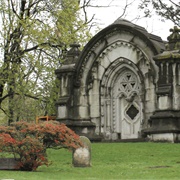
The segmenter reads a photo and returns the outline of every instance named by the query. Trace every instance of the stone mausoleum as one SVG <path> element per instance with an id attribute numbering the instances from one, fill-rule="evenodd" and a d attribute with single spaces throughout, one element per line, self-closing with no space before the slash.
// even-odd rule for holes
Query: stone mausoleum
<path id="1" fill-rule="evenodd" d="M 180 140 L 180 36 L 178 27 L 171 28 L 171 33 L 168 38 L 168 42 L 165 42 L 159 37 L 149 33 L 144 28 L 123 19 L 117 19 L 114 23 L 105 28 L 94 36 L 80 52 L 78 44 L 72 44 L 70 49 L 67 53 L 64 63 L 55 72 L 60 83 L 60 87 L 59 98 L 57 102 L 57 120 L 65 124 L 71 128 L 77 133 L 88 137 L 93 140 L 98 139 L 117 141 L 118 140 L 130 140 L 147 138 L 153 141 L 165 141 L 176 142 Z"/>

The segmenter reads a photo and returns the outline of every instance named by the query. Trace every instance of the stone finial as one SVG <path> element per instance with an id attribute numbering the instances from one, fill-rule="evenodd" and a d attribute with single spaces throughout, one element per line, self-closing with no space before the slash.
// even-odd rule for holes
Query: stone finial
<path id="1" fill-rule="evenodd" d="M 80 45 L 76 43 L 74 43 L 70 45 L 71 49 L 69 50 L 67 54 L 70 55 L 79 55 L 80 54 L 80 50 L 79 49 Z"/>
<path id="2" fill-rule="evenodd" d="M 76 167 L 90 167 L 91 165 L 91 144 L 90 140 L 86 137 L 84 136 L 80 136 L 80 140 L 81 140 L 84 146 L 85 147 L 81 147 L 77 149 L 73 152 L 73 166 Z"/>
<path id="3" fill-rule="evenodd" d="M 75 64 L 81 52 L 79 49 L 80 45 L 76 43 L 74 43 L 70 45 L 70 49 L 71 50 L 67 51 L 67 53 L 65 57 L 65 62 L 64 60 L 63 64 L 67 64 L 65 65 L 70 64 Z"/>
<path id="4" fill-rule="evenodd" d="M 171 30 L 169 31 L 173 33 L 169 35 L 171 36 L 167 36 L 169 37 L 167 38 L 169 42 L 168 41 L 167 47 L 166 45 L 167 50 L 176 50 L 180 49 L 180 29 L 176 26 L 175 25 L 173 29 L 169 29 Z"/>

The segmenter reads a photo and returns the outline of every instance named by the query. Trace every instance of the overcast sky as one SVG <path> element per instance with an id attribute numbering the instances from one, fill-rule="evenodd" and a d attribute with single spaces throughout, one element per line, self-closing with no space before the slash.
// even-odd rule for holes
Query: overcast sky
<path id="1" fill-rule="evenodd" d="M 140 0 L 128 0 L 128 3 L 134 2 L 128 8 L 126 13 L 123 17 L 123 18 L 143 27 L 150 33 L 160 36 L 163 40 L 167 40 L 167 36 L 171 35 L 170 34 L 169 29 L 173 27 L 174 26 L 172 22 L 165 20 L 167 21 L 162 21 L 158 16 L 154 14 L 151 18 L 143 18 L 138 20 L 134 19 L 138 16 L 142 16 L 145 14 L 137 8 Z M 110 7 L 98 8 L 90 8 L 89 7 L 88 12 L 90 18 L 94 13 L 95 15 L 95 19 L 101 29 L 106 27 L 112 23 L 118 18 L 122 15 L 126 0 L 94 0 L 94 4 L 97 5 L 102 6 L 106 6 L 110 5 Z M 92 31 L 95 34 L 94 28 Z"/>

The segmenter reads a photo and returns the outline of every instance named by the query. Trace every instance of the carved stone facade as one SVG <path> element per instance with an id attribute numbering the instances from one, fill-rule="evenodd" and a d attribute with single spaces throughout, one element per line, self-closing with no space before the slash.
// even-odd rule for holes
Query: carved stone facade
<path id="1" fill-rule="evenodd" d="M 155 141 L 159 140 L 163 141 L 167 141 L 176 142 L 180 141 L 180 33 L 180 29 L 174 26 L 174 29 L 171 29 L 172 33 L 168 38 L 168 43 L 164 52 L 154 57 L 154 59 L 158 67 L 159 71 L 159 78 L 158 78 L 156 95 L 157 97 L 157 107 L 154 114 L 149 119 L 150 126 L 145 132 Z"/>
<path id="2" fill-rule="evenodd" d="M 153 58 L 165 49 L 164 43 L 160 37 L 150 34 L 143 28 L 123 19 L 118 19 L 112 24 L 95 35 L 84 48 L 82 52 L 79 51 L 77 45 L 73 45 L 67 57 L 67 61 L 60 68 L 56 70 L 56 74 L 60 81 L 60 96 L 57 105 L 57 120 L 65 123 L 79 134 L 88 136 L 91 140 L 100 137 L 107 140 L 130 139 L 137 139 L 147 136 L 153 139 L 151 132 L 152 118 L 157 109 L 160 104 L 164 105 L 163 100 L 168 101 L 167 98 L 159 96 L 157 91 L 159 87 L 159 71 L 160 65 Z M 177 68 L 172 65 L 172 71 L 178 71 Z M 176 103 L 177 109 L 180 110 L 180 104 Z"/>

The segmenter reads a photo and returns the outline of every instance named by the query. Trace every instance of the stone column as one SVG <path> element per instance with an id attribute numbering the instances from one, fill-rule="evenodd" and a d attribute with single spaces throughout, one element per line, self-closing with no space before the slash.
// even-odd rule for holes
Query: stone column
<path id="1" fill-rule="evenodd" d="M 168 38 L 168 43 L 164 52 L 154 57 L 156 63 L 159 68 L 159 78 L 157 84 L 157 89 L 156 93 L 157 97 L 157 109 L 152 117 L 151 115 L 149 122 L 150 128 L 146 131 L 150 136 L 151 140 L 156 141 L 168 141 L 172 142 L 179 141 L 180 139 L 180 85 L 179 81 L 180 61 L 180 33 L 179 35 L 180 30 L 176 27 L 173 28 L 175 29 L 171 29 L 172 34 Z"/>

